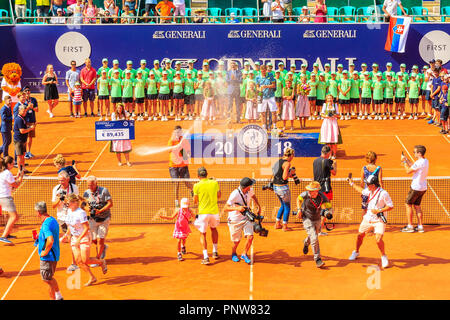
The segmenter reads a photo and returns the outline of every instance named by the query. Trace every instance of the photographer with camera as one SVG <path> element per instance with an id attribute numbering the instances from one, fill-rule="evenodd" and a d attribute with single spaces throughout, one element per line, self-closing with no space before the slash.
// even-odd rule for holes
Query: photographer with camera
<path id="1" fill-rule="evenodd" d="M 248 264 L 252 263 L 248 253 L 253 241 L 253 237 L 254 229 L 256 224 L 260 225 L 260 222 L 255 224 L 255 220 L 260 217 L 259 215 L 261 211 L 260 205 L 252 187 L 256 181 L 245 176 L 240 182 L 240 186 L 231 193 L 223 211 L 228 212 L 228 224 L 231 240 L 233 242 L 232 253 L 232 261 L 239 262 L 241 258 Z M 247 240 L 244 252 L 239 259 L 236 251 L 242 237 L 242 232 L 247 239 Z M 256 215 L 250 211 L 249 207 L 252 200 L 255 202 L 258 207 Z M 257 220 L 262 220 L 262 218 Z"/>
<path id="2" fill-rule="evenodd" d="M 349 260 L 354 261 L 359 255 L 359 250 L 363 242 L 364 237 L 367 232 L 374 230 L 376 238 L 377 245 L 382 255 L 381 258 L 382 267 L 385 268 L 389 265 L 388 259 L 385 253 L 385 247 L 383 239 L 387 221 L 385 215 L 386 212 L 393 209 L 393 203 L 387 191 L 383 190 L 380 186 L 378 178 L 374 175 L 370 175 L 365 181 L 368 187 L 364 189 L 353 182 L 350 174 L 347 180 L 354 190 L 355 190 L 363 195 L 368 197 L 368 205 L 366 214 L 364 216 L 359 228 L 359 232 L 357 237 L 356 248 L 352 253 Z"/>
<path id="3" fill-rule="evenodd" d="M 303 226 L 307 232 L 307 236 L 303 243 L 304 243 L 303 252 L 306 256 L 310 243 L 311 245 L 317 268 L 322 268 L 325 264 L 321 258 L 318 237 L 321 227 L 321 218 L 323 217 L 329 220 L 332 220 L 331 204 L 323 192 L 321 192 L 321 186 L 319 182 L 314 181 L 305 186 L 306 191 L 300 194 L 297 199 L 297 206 L 298 218 L 303 220 Z"/>
<path id="4" fill-rule="evenodd" d="M 69 174 L 65 171 L 61 171 L 58 175 L 58 185 L 53 188 L 52 195 L 52 208 L 57 210 L 57 221 L 61 228 L 64 234 L 67 230 L 67 225 L 66 220 L 68 205 L 67 197 L 72 194 L 79 195 L 78 187 L 74 184 L 70 183 L 70 179 Z M 79 268 L 76 264 L 74 257 L 72 253 L 72 263 L 67 269 L 67 271 L 74 271 Z"/>
<path id="5" fill-rule="evenodd" d="M 87 179 L 87 183 L 88 189 L 83 193 L 83 198 L 87 200 L 89 220 L 89 226 L 92 237 L 92 243 L 96 245 L 97 255 L 97 259 L 104 259 L 106 255 L 107 245 L 105 245 L 105 240 L 108 232 L 111 215 L 110 209 L 112 208 L 113 204 L 111 196 L 107 188 L 98 186 L 96 176 L 89 176 Z"/>
<path id="6" fill-rule="evenodd" d="M 313 167 L 314 181 L 319 182 L 321 187 L 320 191 L 326 196 L 329 201 L 333 201 L 333 194 L 331 184 L 331 175 L 335 176 L 337 173 L 337 163 L 332 154 L 330 146 L 326 145 L 322 147 L 321 156 L 314 160 Z M 319 235 L 327 235 L 327 232 L 320 232 Z M 322 219 L 322 228 L 324 223 L 324 219 Z"/>

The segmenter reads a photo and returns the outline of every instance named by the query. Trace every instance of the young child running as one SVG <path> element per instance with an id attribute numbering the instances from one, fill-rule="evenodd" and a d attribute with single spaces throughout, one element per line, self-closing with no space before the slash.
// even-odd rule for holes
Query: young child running
<path id="1" fill-rule="evenodd" d="M 80 118 L 81 109 L 82 99 L 82 90 L 80 82 L 76 82 L 75 84 L 75 88 L 74 88 L 72 100 L 74 108 L 76 118 Z"/>
<path id="2" fill-rule="evenodd" d="M 406 88 L 407 84 L 406 83 L 403 79 L 403 73 L 399 72 L 397 74 L 397 78 L 395 90 L 395 99 L 397 115 L 396 117 L 397 121 L 399 119 L 403 120 L 405 115 L 405 104 Z"/>
<path id="3" fill-rule="evenodd" d="M 375 115 L 374 120 L 382 120 L 382 108 L 384 101 L 383 99 L 384 83 L 382 80 L 382 74 L 383 73 L 379 72 L 375 74 L 374 75 L 375 79 L 372 83 L 373 93 L 373 99 L 375 110 Z"/>
<path id="4" fill-rule="evenodd" d="M 186 78 L 184 81 L 184 102 L 186 106 L 186 116 L 184 120 L 193 120 L 194 118 L 195 91 L 194 86 L 195 81 L 192 77 L 193 73 L 191 70 L 187 70 L 186 73 Z"/>
<path id="5" fill-rule="evenodd" d="M 171 217 L 159 215 L 160 219 L 169 220 L 177 219 L 175 225 L 173 233 L 173 238 L 178 239 L 177 248 L 177 256 L 179 261 L 184 261 L 183 255 L 186 254 L 186 240 L 188 236 L 191 231 L 189 225 L 189 220 L 195 216 L 192 211 L 189 207 L 189 198 L 182 198 L 180 202 L 180 209 L 173 214 Z"/>
<path id="6" fill-rule="evenodd" d="M 294 89 L 292 86 L 292 82 L 291 80 L 287 80 L 285 86 L 282 91 L 283 100 L 282 113 L 283 126 L 283 130 L 286 130 L 286 120 L 290 120 L 291 125 L 290 130 L 294 130 L 295 111 L 294 100 Z"/>
<path id="7" fill-rule="evenodd" d="M 149 78 L 147 78 L 146 83 L 147 89 L 148 111 L 148 121 L 154 120 L 154 121 L 158 120 L 158 112 L 157 108 L 158 102 L 158 86 L 155 74 L 152 70 L 149 74 Z"/>
<path id="8" fill-rule="evenodd" d="M 116 110 L 116 106 L 118 103 L 122 103 L 122 86 L 120 77 L 120 73 L 119 69 L 117 69 L 113 71 L 112 76 L 110 80 L 110 89 L 111 95 L 112 111 Z"/>
<path id="9" fill-rule="evenodd" d="M 101 73 L 101 77 L 97 79 L 98 97 L 98 107 L 101 115 L 99 121 L 102 121 L 103 117 L 107 122 L 108 120 L 108 116 L 110 116 L 110 107 L 109 94 L 110 96 L 109 89 L 109 80 L 107 77 L 107 70 L 103 69 Z M 104 113 L 104 106 L 106 110 L 106 113 Z"/>
<path id="10" fill-rule="evenodd" d="M 383 93 L 386 114 L 384 118 L 390 118 L 388 119 L 393 120 L 393 116 L 394 112 L 393 108 L 394 96 L 395 88 L 396 84 L 393 80 L 393 78 L 392 74 L 388 73 L 386 76 L 384 94 Z"/>
<path id="11" fill-rule="evenodd" d="M 246 94 L 246 108 L 245 117 L 249 122 L 250 123 L 256 123 L 257 119 L 258 119 L 257 104 L 257 94 L 256 85 L 254 81 L 250 81 L 247 87 Z"/>
<path id="12" fill-rule="evenodd" d="M 144 121 L 144 111 L 145 93 L 146 81 L 143 77 L 143 73 L 142 69 L 139 69 L 136 74 L 135 85 L 135 100 L 137 107 L 137 121 Z"/>
<path id="13" fill-rule="evenodd" d="M 201 113 L 202 119 L 202 121 L 207 120 L 208 120 L 208 124 L 213 125 L 214 123 L 214 91 L 213 89 L 210 81 L 206 81 L 204 85 L 203 92 L 204 100 Z"/>
<path id="14" fill-rule="evenodd" d="M 407 119 L 412 120 L 412 119 L 417 120 L 419 115 L 418 110 L 419 94 L 420 82 L 415 72 L 410 74 L 410 79 L 408 82 L 408 99 L 410 104 L 411 110 L 411 114 L 409 118 Z"/>

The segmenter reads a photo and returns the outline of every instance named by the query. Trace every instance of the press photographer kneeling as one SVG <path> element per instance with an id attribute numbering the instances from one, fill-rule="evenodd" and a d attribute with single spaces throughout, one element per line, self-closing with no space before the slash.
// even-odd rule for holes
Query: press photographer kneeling
<path id="1" fill-rule="evenodd" d="M 232 254 L 232 260 L 235 262 L 239 262 L 240 258 L 250 265 L 251 261 L 248 254 L 253 241 L 253 232 L 259 233 L 262 236 L 267 236 L 268 230 L 262 228 L 261 223 L 263 217 L 259 216 L 261 211 L 260 205 L 252 187 L 255 182 L 255 180 L 246 177 L 241 180 L 240 186 L 231 193 L 223 211 L 228 212 L 228 224 L 232 243 L 233 241 Z M 239 259 L 236 251 L 242 237 L 242 232 L 247 239 L 247 240 L 244 252 Z M 256 214 L 251 211 L 249 206 L 252 199 L 258 207 Z"/>
<path id="2" fill-rule="evenodd" d="M 307 255 L 309 245 L 311 245 L 316 265 L 319 269 L 326 264 L 321 260 L 318 236 L 321 226 L 321 217 L 324 217 L 329 220 L 332 220 L 331 204 L 326 196 L 320 191 L 321 187 L 319 182 L 314 181 L 305 186 L 306 191 L 300 194 L 297 199 L 298 218 L 302 218 L 303 222 L 303 226 L 307 233 L 307 237 L 304 241 L 303 253 Z"/>

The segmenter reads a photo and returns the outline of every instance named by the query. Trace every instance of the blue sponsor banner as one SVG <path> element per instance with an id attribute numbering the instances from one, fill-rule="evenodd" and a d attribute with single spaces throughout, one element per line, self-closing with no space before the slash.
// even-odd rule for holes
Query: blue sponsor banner
<path id="1" fill-rule="evenodd" d="M 222 134 L 192 134 L 186 137 L 189 141 L 191 146 L 191 158 L 260 158 L 281 157 L 287 147 L 295 150 L 295 157 L 315 157 L 320 156 L 322 145 L 318 143 L 319 133 L 289 133 L 281 137 L 273 138 L 269 136 L 265 138 L 266 140 L 258 144 L 262 145 L 261 149 L 249 150 L 239 142 L 239 135 L 235 134 L 230 135 Z"/>
<path id="2" fill-rule="evenodd" d="M 0 64 L 13 61 L 18 62 L 23 68 L 23 85 L 28 84 L 36 91 L 43 91 L 41 80 L 47 64 L 52 64 L 59 77 L 59 91 L 65 92 L 65 73 L 70 67 L 70 61 L 75 60 L 80 67 L 84 64 L 85 58 L 89 57 L 96 69 L 101 66 L 101 59 L 107 57 L 111 68 L 113 59 L 119 59 L 120 68 L 124 69 L 127 60 L 132 60 L 134 69 L 138 67 L 141 59 L 146 59 L 151 69 L 154 59 L 160 60 L 163 66 L 169 58 L 173 67 L 178 60 L 186 68 L 188 59 L 194 59 L 196 68 L 201 69 L 203 59 L 209 59 L 214 70 L 220 58 L 228 64 L 232 59 L 242 66 L 246 60 L 252 65 L 257 61 L 276 65 L 283 61 L 288 68 L 294 63 L 299 70 L 301 64 L 306 62 L 310 67 L 317 62 L 322 71 L 325 63 L 329 63 L 333 71 L 340 62 L 347 69 L 349 64 L 354 62 L 358 71 L 362 62 L 370 64 L 377 61 L 383 71 L 386 62 L 392 62 L 394 70 L 398 70 L 401 63 L 406 63 L 408 71 L 414 63 L 422 66 L 432 59 L 442 59 L 445 67 L 450 67 L 450 23 L 420 23 L 411 25 L 405 53 L 395 53 L 383 50 L 387 34 L 388 24 L 354 24 L 199 24 L 177 25 L 84 25 L 78 26 L 32 25 L 0 26 L 0 42 L 2 48 L 7 48 L 0 57 Z"/>
<path id="3" fill-rule="evenodd" d="M 119 121 L 99 121 L 95 122 L 95 133 L 96 141 L 101 141 L 124 140 L 135 140 L 135 125 L 134 121 L 126 120 L 121 120 Z"/>

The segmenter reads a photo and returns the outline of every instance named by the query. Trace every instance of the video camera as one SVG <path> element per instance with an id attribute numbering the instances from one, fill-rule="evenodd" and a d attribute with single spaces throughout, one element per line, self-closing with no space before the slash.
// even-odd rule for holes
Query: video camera
<path id="1" fill-rule="evenodd" d="M 322 209 L 320 214 L 328 220 L 331 220 L 333 217 L 332 211 L 328 209 Z"/>
<path id="2" fill-rule="evenodd" d="M 272 181 L 270 182 L 266 185 L 263 185 L 262 188 L 263 191 L 267 190 L 271 190 L 271 191 L 275 190 L 273 188 L 273 183 Z"/>
<path id="3" fill-rule="evenodd" d="M 247 207 L 245 207 L 245 209 L 241 214 L 245 216 L 250 222 L 256 222 L 253 227 L 254 232 L 258 234 L 263 237 L 267 237 L 268 235 L 269 230 L 268 230 L 264 228 L 263 227 L 261 223 L 264 217 L 255 214 Z"/>
<path id="4" fill-rule="evenodd" d="M 66 196 L 67 196 L 67 191 L 65 190 L 60 190 L 59 195 L 59 197 L 60 201 L 64 201 Z"/>
<path id="5" fill-rule="evenodd" d="M 90 211 L 89 213 L 91 218 L 95 218 L 96 216 L 95 217 L 96 210 L 99 210 L 103 208 L 104 207 L 103 205 L 98 203 L 94 201 L 90 201 L 89 203 Z"/>

